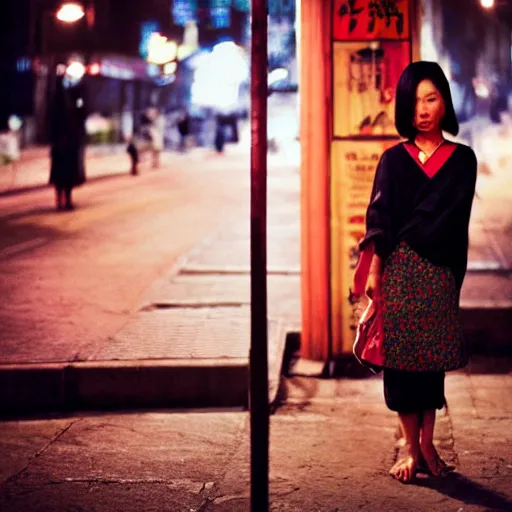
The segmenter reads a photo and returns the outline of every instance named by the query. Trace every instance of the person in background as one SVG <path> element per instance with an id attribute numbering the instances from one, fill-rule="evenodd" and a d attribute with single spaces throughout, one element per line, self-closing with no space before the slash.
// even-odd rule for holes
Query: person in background
<path id="1" fill-rule="evenodd" d="M 147 110 L 147 116 L 150 122 L 148 129 L 151 143 L 152 163 L 152 167 L 156 168 L 160 167 L 160 155 L 164 148 L 165 124 L 165 118 L 162 114 L 159 109 L 153 107 Z"/>
<path id="2" fill-rule="evenodd" d="M 49 183 L 55 187 L 56 206 L 57 210 L 71 210 L 75 208 L 72 199 L 72 189 L 86 182 L 85 171 L 85 148 L 86 136 L 85 125 L 86 115 L 83 96 L 80 86 L 76 86 L 65 89 L 62 76 L 57 78 L 51 118 L 51 150 L 50 154 L 51 164 Z"/>
<path id="3" fill-rule="evenodd" d="M 139 158 L 139 152 L 136 143 L 136 138 L 132 135 L 128 141 L 127 147 L 126 149 L 128 154 L 130 158 L 131 166 L 130 174 L 134 176 L 139 174 L 138 168 Z"/>
<path id="4" fill-rule="evenodd" d="M 186 150 L 187 137 L 189 136 L 190 132 L 190 118 L 188 112 L 184 108 L 178 119 L 177 126 L 180 137 L 179 150 L 182 152 Z"/>
<path id="5" fill-rule="evenodd" d="M 409 65 L 401 75 L 396 92 L 395 121 L 397 131 L 406 140 L 385 151 L 380 159 L 366 216 L 366 233 L 359 246 L 361 254 L 354 276 L 353 290 L 356 296 L 366 293 L 380 308 L 383 328 L 384 378 L 384 396 L 387 408 L 398 413 L 400 425 L 406 441 L 407 455 L 391 468 L 390 475 L 402 483 L 410 483 L 419 470 L 437 478 L 452 469 L 440 457 L 433 443 L 437 409 L 442 409 L 446 404 L 444 390 L 445 372 L 462 368 L 468 363 L 468 356 L 459 319 L 460 292 L 466 271 L 468 254 L 468 229 L 477 175 L 477 160 L 471 147 L 446 141 L 442 132 L 457 134 L 459 128 L 453 105 L 448 81 L 437 63 L 421 61 Z"/>

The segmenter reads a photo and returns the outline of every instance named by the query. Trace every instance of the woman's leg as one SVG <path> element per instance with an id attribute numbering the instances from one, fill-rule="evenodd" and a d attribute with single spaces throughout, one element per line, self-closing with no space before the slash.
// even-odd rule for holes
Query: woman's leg
<path id="1" fill-rule="evenodd" d="M 441 459 L 436 450 L 433 442 L 436 416 L 436 409 L 432 409 L 423 412 L 423 420 L 420 426 L 420 446 L 421 454 L 428 470 L 435 476 L 439 476 L 445 474 L 446 472 L 454 469 L 454 467 L 448 465 Z"/>
<path id="2" fill-rule="evenodd" d="M 61 210 L 63 208 L 64 204 L 63 189 L 57 186 L 55 188 L 55 194 L 56 206 L 57 210 Z"/>
<path id="3" fill-rule="evenodd" d="M 395 478 L 404 483 L 410 482 L 414 477 L 418 466 L 420 454 L 420 415 L 417 413 L 399 413 L 399 419 L 401 428 L 405 438 L 408 455 L 405 459 L 400 460 L 390 469 L 390 474 Z"/>
<path id="4" fill-rule="evenodd" d="M 73 209 L 72 196 L 71 198 L 72 193 L 72 189 L 70 188 L 66 188 L 65 191 L 65 202 L 66 200 L 65 208 L 69 210 Z"/>

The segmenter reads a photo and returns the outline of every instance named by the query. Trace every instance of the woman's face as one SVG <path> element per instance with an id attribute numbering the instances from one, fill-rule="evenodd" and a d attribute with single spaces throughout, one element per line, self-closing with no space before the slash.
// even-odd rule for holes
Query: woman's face
<path id="1" fill-rule="evenodd" d="M 440 129 L 441 122 L 445 114 L 445 106 L 443 98 L 440 92 L 430 80 L 424 80 L 419 83 L 417 89 L 414 125 L 418 132 L 427 133 L 436 131 Z"/>

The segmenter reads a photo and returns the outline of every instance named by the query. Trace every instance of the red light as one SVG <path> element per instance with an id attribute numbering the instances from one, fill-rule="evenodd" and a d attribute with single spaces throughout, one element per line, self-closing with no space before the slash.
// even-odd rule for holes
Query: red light
<path id="1" fill-rule="evenodd" d="M 89 74 L 92 75 L 98 75 L 100 72 L 100 66 L 98 63 L 94 63 L 89 66 Z"/>

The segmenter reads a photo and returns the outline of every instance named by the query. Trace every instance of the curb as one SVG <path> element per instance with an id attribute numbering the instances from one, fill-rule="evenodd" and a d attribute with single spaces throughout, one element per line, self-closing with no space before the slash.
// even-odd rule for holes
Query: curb
<path id="1" fill-rule="evenodd" d="M 245 358 L 219 359 L 190 359 L 106 361 L 62 363 L 0 365 L 0 417 L 18 417 L 27 415 L 95 410 L 191 408 L 247 408 L 249 399 L 249 360 Z M 287 333 L 284 323 L 280 322 L 275 339 L 269 339 L 269 359 L 268 363 L 269 379 L 269 403 L 271 407 L 277 399 L 280 382 Z"/>
<path id="2" fill-rule="evenodd" d="M 202 360 L 186 361 L 164 360 L 156 361 L 136 360 L 130 361 L 101 361 L 92 363 L 9 365 L 0 366 L 0 407 L 3 416 L 49 412 L 57 412 L 98 409 L 207 407 L 247 407 L 248 367 L 247 360 Z"/>

